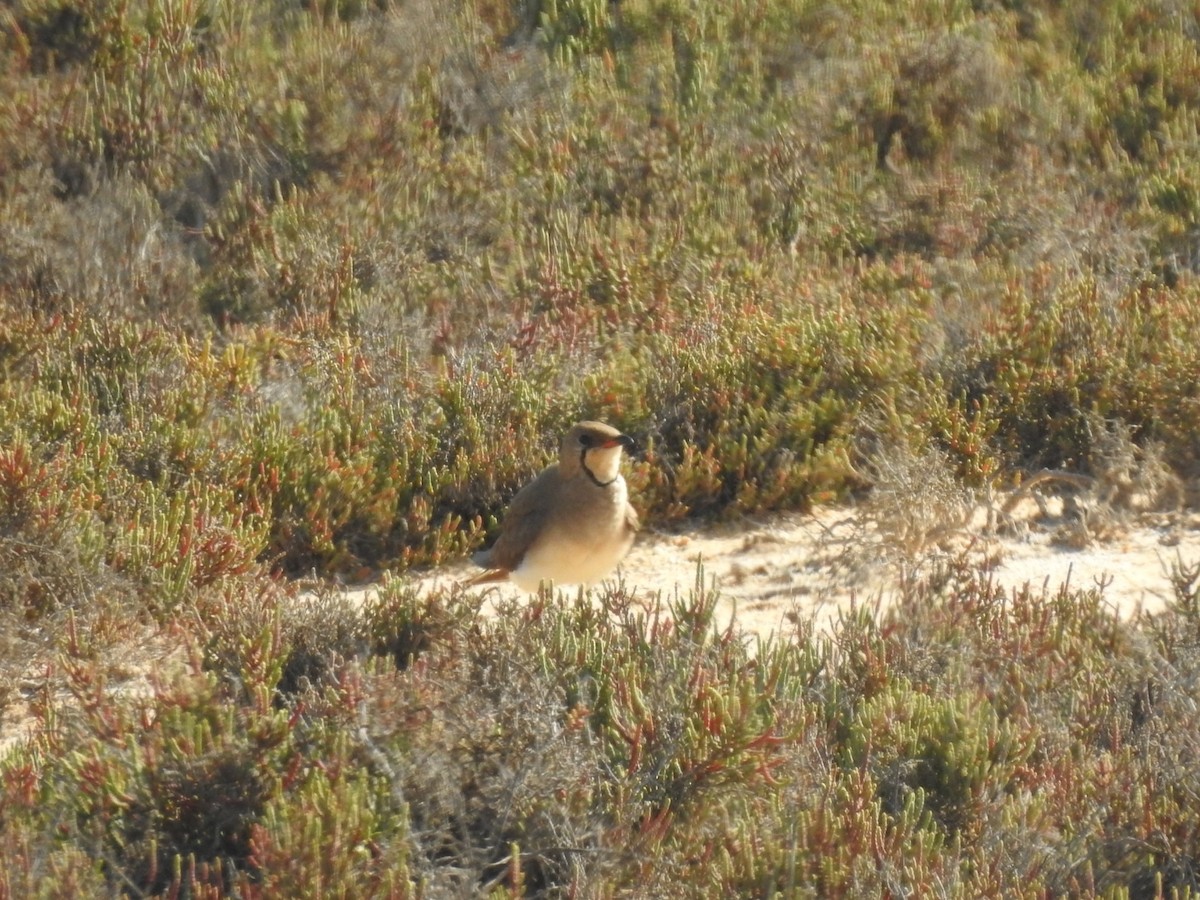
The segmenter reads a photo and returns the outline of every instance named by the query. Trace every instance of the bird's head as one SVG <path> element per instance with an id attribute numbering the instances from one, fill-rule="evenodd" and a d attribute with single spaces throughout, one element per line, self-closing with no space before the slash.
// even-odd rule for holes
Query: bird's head
<path id="1" fill-rule="evenodd" d="M 619 474 L 622 451 L 634 451 L 636 444 L 632 438 L 604 423 L 585 421 L 574 426 L 564 438 L 561 450 L 560 464 L 567 473 L 581 470 L 601 486 L 611 483 Z"/>

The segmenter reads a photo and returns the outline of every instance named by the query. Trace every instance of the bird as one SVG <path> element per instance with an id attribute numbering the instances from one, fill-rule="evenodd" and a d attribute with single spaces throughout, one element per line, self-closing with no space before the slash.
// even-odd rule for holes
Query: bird
<path id="1" fill-rule="evenodd" d="M 535 592 L 543 582 L 591 586 L 609 575 L 626 555 L 640 526 L 637 514 L 629 502 L 628 489 L 620 470 L 623 452 L 631 452 L 637 447 L 633 438 L 602 422 L 584 421 L 573 426 L 562 439 L 559 460 L 542 471 L 515 495 L 504 515 L 499 536 L 490 548 L 474 554 L 473 561 L 485 570 L 464 582 L 468 586 L 510 581 L 526 592 Z"/>

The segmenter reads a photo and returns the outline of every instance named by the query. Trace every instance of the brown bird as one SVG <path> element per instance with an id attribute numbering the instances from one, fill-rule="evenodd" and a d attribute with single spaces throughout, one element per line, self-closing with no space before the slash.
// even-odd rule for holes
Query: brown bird
<path id="1" fill-rule="evenodd" d="M 571 428 L 562 440 L 559 462 L 548 467 L 515 495 L 504 517 L 499 538 L 491 548 L 474 555 L 473 560 L 486 570 L 466 582 L 467 586 L 511 580 L 524 591 L 536 591 L 541 582 L 590 585 L 596 583 L 613 571 L 629 550 L 639 526 L 637 514 L 629 504 L 627 486 L 620 472 L 622 452 L 634 449 L 634 440 L 604 423 L 584 421 Z"/>

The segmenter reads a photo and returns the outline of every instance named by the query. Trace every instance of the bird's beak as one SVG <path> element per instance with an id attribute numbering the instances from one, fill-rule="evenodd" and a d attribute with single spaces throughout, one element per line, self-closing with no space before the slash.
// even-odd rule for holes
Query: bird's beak
<path id="1" fill-rule="evenodd" d="M 605 448 L 610 448 L 620 446 L 628 453 L 632 453 L 638 448 L 635 440 L 629 436 L 622 434 L 605 442 L 602 446 Z"/>

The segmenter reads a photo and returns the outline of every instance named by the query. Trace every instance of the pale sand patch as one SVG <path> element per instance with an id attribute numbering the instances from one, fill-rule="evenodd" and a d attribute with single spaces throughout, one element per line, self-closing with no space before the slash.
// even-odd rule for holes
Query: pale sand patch
<path id="1" fill-rule="evenodd" d="M 822 509 L 811 515 L 783 515 L 714 528 L 693 528 L 678 533 L 644 532 L 618 572 L 626 587 L 643 597 L 684 595 L 695 586 L 700 564 L 706 584 L 719 590 L 718 624 L 734 619 L 743 630 L 761 635 L 791 633 L 795 622 L 810 620 L 822 631 L 853 605 L 884 608 L 899 594 L 903 577 L 918 577 L 957 561 L 988 568 L 996 585 L 1009 592 L 1028 586 L 1036 592 L 1057 592 L 1065 585 L 1072 589 L 1099 589 L 1122 617 L 1131 618 L 1140 611 L 1159 612 L 1172 596 L 1169 573 L 1172 562 L 1200 563 L 1200 515 L 1144 517 L 1135 527 L 1107 527 L 1105 536 L 1076 549 L 1078 525 L 1058 515 L 1046 515 L 1031 503 L 1006 519 L 1006 529 L 989 529 L 980 515 L 967 529 L 911 556 L 890 549 L 875 523 L 854 509 Z M 421 591 L 451 587 L 478 570 L 466 562 L 409 576 Z M 509 584 L 492 589 L 491 597 L 522 598 L 522 592 Z"/>
<path id="2" fill-rule="evenodd" d="M 1160 610 L 1172 598 L 1169 571 L 1174 560 L 1190 566 L 1200 563 L 1200 513 L 1145 517 L 1130 527 L 1105 526 L 1103 539 L 1081 540 L 1078 526 L 1052 505 L 1049 513 L 1030 502 L 1007 517 L 1005 530 L 987 529 L 985 517 L 976 516 L 968 529 L 950 534 L 940 545 L 905 554 L 890 547 L 878 528 L 860 509 L 822 509 L 811 515 L 780 515 L 715 527 L 687 529 L 675 534 L 650 531 L 642 532 L 618 574 L 625 586 L 649 605 L 693 590 L 701 563 L 706 584 L 718 589 L 717 625 L 733 622 L 750 634 L 789 636 L 800 621 L 826 633 L 842 613 L 855 605 L 882 610 L 898 595 L 903 577 L 921 577 L 960 560 L 969 565 L 987 565 L 995 584 L 1009 592 L 1029 585 L 1034 592 L 1102 588 L 1104 597 L 1123 618 Z M 16 699 L 0 715 L 0 755 L 30 734 L 29 701 L 51 680 L 42 672 L 29 674 Z M 109 673 L 111 691 L 148 696 L 150 660 L 162 654 L 131 651 L 127 673 Z M 479 570 L 464 562 L 399 578 L 423 591 L 451 588 Z M 470 589 L 488 593 L 483 612 L 492 613 L 501 597 L 520 601 L 526 596 L 513 585 Z M 376 588 L 345 589 L 349 600 L 364 601 Z M 161 644 L 161 639 L 140 644 L 144 648 Z M 301 592 L 299 603 L 315 595 Z M 1070 541 L 1086 545 L 1073 550 Z"/>

